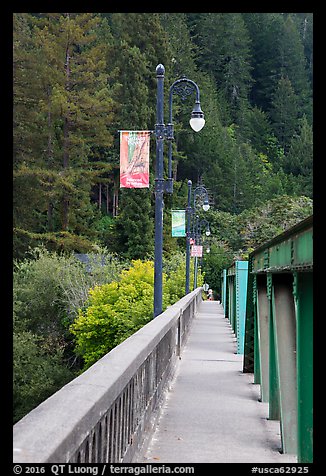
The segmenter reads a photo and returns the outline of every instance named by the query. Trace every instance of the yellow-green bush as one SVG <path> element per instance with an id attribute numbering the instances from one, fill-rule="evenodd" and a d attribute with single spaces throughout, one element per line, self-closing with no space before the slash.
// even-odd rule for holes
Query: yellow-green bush
<path id="1" fill-rule="evenodd" d="M 87 368 L 112 349 L 152 319 L 153 315 L 154 271 L 154 265 L 152 261 L 134 260 L 130 269 L 121 271 L 120 280 L 92 288 L 89 292 L 89 299 L 84 308 L 79 310 L 78 316 L 70 328 L 75 337 L 76 353 L 84 358 L 85 368 Z M 163 311 L 169 305 L 174 303 L 184 295 L 185 281 L 184 257 L 180 258 L 167 268 L 169 276 L 163 272 Z M 202 278 L 199 272 L 198 277 L 198 285 L 202 284 Z"/>
<path id="2" fill-rule="evenodd" d="M 153 263 L 149 261 L 144 262 L 137 260 L 132 262 L 131 269 L 122 271 L 118 282 L 113 282 L 92 288 L 89 292 L 89 298 L 85 308 L 80 310 L 77 318 L 70 328 L 76 339 L 76 352 L 83 357 L 86 369 L 107 352 L 127 338 L 151 319 L 153 312 L 153 302 L 154 274 Z"/>

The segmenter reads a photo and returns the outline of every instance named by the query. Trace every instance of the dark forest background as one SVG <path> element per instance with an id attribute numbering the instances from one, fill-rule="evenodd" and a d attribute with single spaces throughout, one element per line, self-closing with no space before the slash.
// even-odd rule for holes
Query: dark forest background
<path id="1" fill-rule="evenodd" d="M 132 259 L 153 254 L 153 192 L 155 153 L 154 135 L 151 146 L 151 186 L 149 190 L 119 190 L 119 130 L 154 130 L 156 101 L 156 65 L 163 62 L 166 71 L 165 98 L 167 103 L 169 85 L 184 74 L 199 85 L 206 125 L 199 134 L 188 127 L 193 98 L 183 102 L 175 96 L 173 110 L 175 137 L 173 156 L 174 195 L 166 198 L 166 215 L 169 209 L 185 207 L 188 178 L 209 188 L 213 210 L 238 215 L 276 198 L 287 207 L 287 196 L 312 198 L 312 100 L 313 58 L 312 44 L 313 22 L 311 13 L 16 13 L 14 21 L 14 256 L 21 259 L 28 248 L 43 242 L 48 249 L 83 252 L 92 251 L 97 244 Z M 175 247 L 175 242 L 166 235 L 165 250 L 168 254 Z"/>

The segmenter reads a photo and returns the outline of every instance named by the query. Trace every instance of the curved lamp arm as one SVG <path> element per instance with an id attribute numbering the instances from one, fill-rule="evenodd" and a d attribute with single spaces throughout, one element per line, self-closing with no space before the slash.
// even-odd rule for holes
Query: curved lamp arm
<path id="1" fill-rule="evenodd" d="M 206 211 L 210 208 L 209 203 L 208 197 L 208 193 L 205 187 L 201 185 L 199 185 L 194 191 L 194 208 L 195 210 L 196 200 L 196 194 L 205 195 L 205 197 L 203 207 L 204 211 Z"/>
<path id="2" fill-rule="evenodd" d="M 200 104 L 200 91 L 198 85 L 193 81 L 185 77 L 182 77 L 174 82 L 170 87 L 169 96 L 169 121 L 167 125 L 167 138 L 169 141 L 168 170 L 168 177 L 172 179 L 172 141 L 174 138 L 173 134 L 172 111 L 173 94 L 179 95 L 183 101 L 187 99 L 188 96 L 195 92 L 196 98 L 195 105 L 191 114 L 190 124 L 193 129 L 197 132 L 202 129 L 205 123 L 204 114 L 201 109 Z"/>

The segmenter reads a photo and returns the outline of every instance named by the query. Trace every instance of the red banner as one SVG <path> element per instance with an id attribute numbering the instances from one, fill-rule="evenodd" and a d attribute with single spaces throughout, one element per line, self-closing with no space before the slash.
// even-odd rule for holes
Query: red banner
<path id="1" fill-rule="evenodd" d="M 120 188 L 144 188 L 149 187 L 149 145 L 150 131 L 120 131 Z"/>

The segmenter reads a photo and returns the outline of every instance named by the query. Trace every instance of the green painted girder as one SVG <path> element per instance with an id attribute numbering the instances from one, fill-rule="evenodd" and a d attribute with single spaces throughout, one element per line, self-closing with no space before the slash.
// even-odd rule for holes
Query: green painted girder
<path id="1" fill-rule="evenodd" d="M 258 282 L 260 289 L 266 278 L 266 292 L 271 304 L 269 311 L 269 387 L 268 398 L 270 419 L 280 419 L 283 451 L 297 454 L 298 463 L 313 462 L 313 295 L 312 291 L 313 269 L 313 215 L 253 251 L 249 257 L 243 372 L 254 372 L 254 382 L 263 385 L 261 362 L 262 347 L 268 342 L 260 342 L 259 330 Z M 288 329 L 283 328 L 290 323 L 292 327 Z"/>
<path id="2" fill-rule="evenodd" d="M 248 269 L 248 261 L 236 260 L 225 272 L 228 292 L 227 293 L 227 299 L 225 309 L 227 308 L 228 312 L 227 316 L 229 320 L 232 329 L 237 339 L 237 354 L 244 354 L 245 328 L 245 320 L 247 291 Z"/>
<path id="3" fill-rule="evenodd" d="M 226 302 L 227 293 L 226 288 L 227 284 L 226 269 L 224 269 L 221 275 L 221 303 L 223 306 L 224 310 L 226 309 L 226 305 L 225 305 L 227 301 Z"/>
<path id="4" fill-rule="evenodd" d="M 257 328 L 255 314 L 255 303 L 254 294 L 256 291 L 256 276 L 251 273 L 252 269 L 252 260 L 253 259 L 249 258 L 248 265 L 248 281 L 247 286 L 246 309 L 246 317 L 244 345 L 244 354 L 243 371 L 245 372 L 258 374 L 258 367 L 255 373 L 255 362 L 258 363 L 258 353 L 255 358 L 255 349 L 257 353 L 257 345 L 255 346 L 255 340 L 257 343 Z"/>
<path id="5" fill-rule="evenodd" d="M 295 273 L 294 288 L 294 294 L 296 302 L 297 314 L 297 320 L 296 324 L 297 330 L 296 342 L 297 352 L 298 400 L 298 462 L 313 462 L 313 277 L 312 273 Z"/>
<path id="6" fill-rule="evenodd" d="M 257 248 L 251 253 L 252 261 L 252 273 L 278 272 L 299 271 L 312 270 L 313 266 L 313 215 L 295 225 L 276 237 L 263 245 Z"/>

